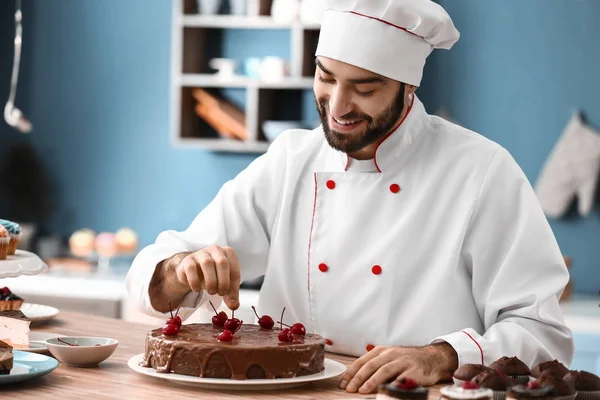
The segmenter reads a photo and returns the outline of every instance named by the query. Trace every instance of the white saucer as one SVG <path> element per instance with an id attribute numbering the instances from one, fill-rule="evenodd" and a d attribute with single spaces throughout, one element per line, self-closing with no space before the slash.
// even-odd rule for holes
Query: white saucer
<path id="1" fill-rule="evenodd" d="M 324 370 L 316 374 L 292 378 L 272 379 L 234 380 L 227 379 L 203 378 L 185 375 L 170 373 L 158 373 L 152 368 L 139 367 L 139 363 L 143 361 L 144 354 L 139 354 L 128 359 L 128 366 L 135 371 L 145 375 L 168 380 L 175 383 L 190 386 L 194 386 L 207 389 L 228 390 L 277 390 L 298 387 L 314 382 L 341 376 L 346 370 L 346 366 L 336 361 L 325 359 Z"/>
<path id="2" fill-rule="evenodd" d="M 20 311 L 33 323 L 49 320 L 55 317 L 59 312 L 57 308 L 49 306 L 44 305 L 34 304 L 25 302 L 20 306 Z"/>
<path id="3" fill-rule="evenodd" d="M 47 339 L 60 337 L 64 337 L 65 335 L 47 332 L 43 332 L 31 331 L 29 337 L 30 347 L 25 349 L 17 349 L 24 352 L 37 353 L 44 353 L 48 352 L 48 348 L 46 342 Z"/>

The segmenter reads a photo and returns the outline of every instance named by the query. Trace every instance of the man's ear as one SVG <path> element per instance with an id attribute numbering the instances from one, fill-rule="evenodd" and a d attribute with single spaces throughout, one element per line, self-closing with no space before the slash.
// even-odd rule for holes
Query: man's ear
<path id="1" fill-rule="evenodd" d="M 408 95 L 412 94 L 416 91 L 417 87 L 418 86 L 410 85 L 405 86 L 407 87 L 406 92 Z"/>

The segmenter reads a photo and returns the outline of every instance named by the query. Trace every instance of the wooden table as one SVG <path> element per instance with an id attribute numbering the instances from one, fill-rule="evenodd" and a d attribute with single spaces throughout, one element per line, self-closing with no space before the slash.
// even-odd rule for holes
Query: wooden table
<path id="1" fill-rule="evenodd" d="M 364 396 L 359 394 L 350 394 L 337 388 L 339 378 L 313 383 L 300 388 L 266 392 L 211 391 L 198 388 L 189 387 L 142 375 L 130 369 L 126 364 L 129 358 L 144 351 L 144 335 L 152 328 L 145 325 L 126 323 L 120 320 L 68 312 L 61 312 L 58 317 L 44 325 L 31 327 L 33 331 L 52 332 L 67 335 L 109 337 L 119 340 L 119 346 L 110 358 L 94 368 L 74 368 L 59 364 L 58 368 L 51 373 L 35 380 L 0 387 L 0 397 L 9 399 L 33 399 L 37 400 L 49 398 L 62 399 L 143 399 L 174 400 L 190 398 L 199 399 L 345 399 L 373 399 L 375 395 Z M 354 359 L 349 357 L 328 354 L 327 357 L 349 365 Z M 439 399 L 438 387 L 430 389 L 430 399 Z"/>

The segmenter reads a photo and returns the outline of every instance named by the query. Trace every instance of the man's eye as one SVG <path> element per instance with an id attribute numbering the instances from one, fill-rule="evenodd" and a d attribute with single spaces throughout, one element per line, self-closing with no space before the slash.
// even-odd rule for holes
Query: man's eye
<path id="1" fill-rule="evenodd" d="M 327 79 L 325 78 L 321 75 L 319 75 L 318 78 L 321 82 L 328 83 L 332 83 L 335 81 L 332 79 Z"/>

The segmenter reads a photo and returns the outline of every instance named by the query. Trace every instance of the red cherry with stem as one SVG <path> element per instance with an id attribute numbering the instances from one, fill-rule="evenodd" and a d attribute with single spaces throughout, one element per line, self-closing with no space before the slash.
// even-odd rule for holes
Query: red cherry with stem
<path id="1" fill-rule="evenodd" d="M 172 324 L 176 325 L 180 330 L 182 323 L 182 319 L 178 315 L 180 308 L 178 308 L 176 313 L 175 316 L 173 316 L 171 311 L 171 318 L 167 320 L 167 324 Z M 170 307 L 170 302 L 169 305 Z"/>
<path id="2" fill-rule="evenodd" d="M 286 308 L 284 307 L 282 311 L 281 318 L 279 322 L 280 324 L 280 330 L 283 330 L 283 318 Z"/>
<path id="3" fill-rule="evenodd" d="M 402 378 L 402 379 L 398 381 L 397 386 L 399 389 L 406 390 L 411 390 L 417 387 L 417 383 L 413 380 L 409 378 Z"/>
<path id="4" fill-rule="evenodd" d="M 222 327 L 225 323 L 228 318 L 226 313 L 222 311 L 218 313 L 217 312 L 214 306 L 210 300 L 209 302 L 214 311 L 216 315 L 212 317 L 212 324 L 218 327 Z"/>
<path id="5" fill-rule="evenodd" d="M 527 384 L 527 389 L 533 390 L 542 388 L 541 387 L 541 385 L 539 381 L 529 381 Z"/>
<path id="6" fill-rule="evenodd" d="M 240 324 L 240 320 L 236 318 L 234 318 L 234 310 L 232 310 L 232 317 L 231 319 L 227 319 L 224 324 L 225 329 L 227 329 L 233 332 L 237 331 L 238 327 Z"/>
<path id="7" fill-rule="evenodd" d="M 226 329 L 218 335 L 218 340 L 222 342 L 229 342 L 233 340 L 233 333 L 229 330 Z"/>
<path id="8" fill-rule="evenodd" d="M 175 335 L 179 332 L 179 328 L 174 324 L 167 324 L 162 328 L 162 332 L 164 335 L 168 335 L 170 336 Z"/>
<path id="9" fill-rule="evenodd" d="M 300 335 L 304 335 L 306 334 L 306 330 L 303 324 L 299 323 L 294 323 L 291 328 L 291 332 L 294 334 Z"/>
<path id="10" fill-rule="evenodd" d="M 274 325 L 274 321 L 271 317 L 267 315 L 263 315 L 262 317 L 259 317 L 254 306 L 250 307 L 253 309 L 256 316 L 257 316 L 259 325 L 263 328 L 267 329 L 271 329 Z"/>
<path id="11" fill-rule="evenodd" d="M 241 329 L 241 327 L 243 323 L 243 321 L 240 321 L 240 322 L 236 330 L 232 332 L 234 333 L 234 334 Z"/>
<path id="12" fill-rule="evenodd" d="M 289 328 L 285 328 L 279 332 L 278 337 L 279 341 L 284 342 L 289 342 L 293 340 L 293 336 Z"/>
<path id="13" fill-rule="evenodd" d="M 464 381 L 461 386 L 463 389 L 472 390 L 479 389 L 479 385 L 469 381 Z"/>

